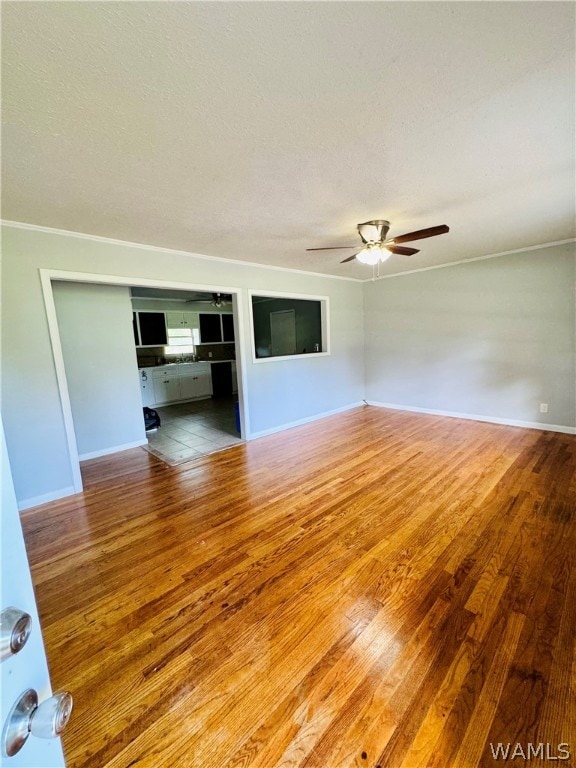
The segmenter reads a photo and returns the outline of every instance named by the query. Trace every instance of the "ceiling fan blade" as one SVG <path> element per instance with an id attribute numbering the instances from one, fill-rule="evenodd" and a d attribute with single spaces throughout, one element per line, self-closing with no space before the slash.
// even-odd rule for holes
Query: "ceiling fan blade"
<path id="1" fill-rule="evenodd" d="M 419 249 L 416 249 L 408 247 L 392 245 L 388 245 L 390 246 L 385 246 L 387 250 L 395 254 L 409 256 L 419 252 Z"/>
<path id="2" fill-rule="evenodd" d="M 355 259 L 357 255 L 358 254 L 353 254 L 352 256 L 348 257 L 340 262 L 340 263 L 344 263 L 349 262 Z"/>
<path id="3" fill-rule="evenodd" d="M 397 244 L 435 236 L 449 232 L 449 227 L 446 225 L 441 225 L 437 226 L 408 233 L 394 237 L 387 241 L 386 244 L 390 243 Z"/>
<path id="4" fill-rule="evenodd" d="M 347 246 L 330 247 L 316 248 L 307 248 L 306 251 L 332 250 L 339 249 L 348 249 L 358 247 L 358 244 L 353 244 L 355 245 Z"/>

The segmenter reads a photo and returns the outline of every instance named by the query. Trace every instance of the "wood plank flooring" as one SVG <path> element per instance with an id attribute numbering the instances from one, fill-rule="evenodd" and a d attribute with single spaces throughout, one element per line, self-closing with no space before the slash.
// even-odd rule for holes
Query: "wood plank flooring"
<path id="1" fill-rule="evenodd" d="M 69 768 L 434 768 L 498 766 L 492 752 L 501 741 L 521 764 L 518 744 L 533 765 L 550 765 L 545 757 L 571 756 L 557 765 L 576 765 L 576 438 L 568 435 L 364 407 L 176 467 L 167 467 L 140 448 L 86 463 L 84 495 L 28 510 L 23 519 L 54 687 L 72 691 L 76 707 L 63 741 Z"/>

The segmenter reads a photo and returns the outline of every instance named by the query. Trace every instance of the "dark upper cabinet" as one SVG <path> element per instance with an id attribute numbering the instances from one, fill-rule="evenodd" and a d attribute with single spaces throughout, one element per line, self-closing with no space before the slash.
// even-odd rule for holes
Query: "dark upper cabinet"
<path id="1" fill-rule="evenodd" d="M 223 337 L 223 341 L 227 342 L 231 342 L 235 341 L 234 326 L 233 314 L 221 314 L 222 321 Z"/>
<path id="2" fill-rule="evenodd" d="M 138 329 L 137 316 L 136 312 L 133 312 L 133 321 L 132 319 L 133 325 L 133 329 L 135 344 L 136 346 L 140 346 L 140 342 Z"/>
<path id="3" fill-rule="evenodd" d="M 233 342 L 235 340 L 233 314 L 207 313 L 199 313 L 200 339 L 201 343 Z"/>
<path id="4" fill-rule="evenodd" d="M 202 343 L 222 342 L 222 328 L 220 318 L 220 314 L 216 313 L 199 313 L 200 335 L 201 344 Z"/>
<path id="5" fill-rule="evenodd" d="M 138 312 L 140 333 L 140 345 L 144 346 L 151 345 L 163 345 L 167 344 L 165 316 L 164 312 L 143 312 Z"/>

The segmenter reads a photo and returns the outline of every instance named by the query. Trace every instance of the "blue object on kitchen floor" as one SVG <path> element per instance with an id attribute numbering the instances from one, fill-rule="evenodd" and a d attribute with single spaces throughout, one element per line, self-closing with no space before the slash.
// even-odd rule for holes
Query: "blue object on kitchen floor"
<path id="1" fill-rule="evenodd" d="M 235 402 L 235 423 L 236 431 L 240 434 L 241 430 L 240 425 L 240 417 L 239 406 L 239 402 Z"/>

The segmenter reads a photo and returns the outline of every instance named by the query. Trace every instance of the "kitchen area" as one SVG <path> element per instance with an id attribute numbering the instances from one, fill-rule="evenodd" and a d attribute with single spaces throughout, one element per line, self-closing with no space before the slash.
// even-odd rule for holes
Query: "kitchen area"
<path id="1" fill-rule="evenodd" d="M 147 449 L 172 466 L 241 442 L 237 397 L 238 392 L 232 298 L 229 294 L 144 288 L 131 288 L 131 296 L 134 338 L 143 408 L 153 409 L 160 417 L 160 427 L 147 429 Z"/>

